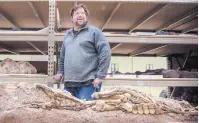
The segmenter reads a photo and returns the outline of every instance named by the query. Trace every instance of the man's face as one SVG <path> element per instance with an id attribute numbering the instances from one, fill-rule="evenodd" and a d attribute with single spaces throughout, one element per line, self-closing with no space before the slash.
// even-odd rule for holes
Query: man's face
<path id="1" fill-rule="evenodd" d="M 87 21 L 87 17 L 85 12 L 83 8 L 79 8 L 73 13 L 72 20 L 73 24 L 77 25 L 75 26 L 80 26 L 81 27 L 85 25 Z"/>

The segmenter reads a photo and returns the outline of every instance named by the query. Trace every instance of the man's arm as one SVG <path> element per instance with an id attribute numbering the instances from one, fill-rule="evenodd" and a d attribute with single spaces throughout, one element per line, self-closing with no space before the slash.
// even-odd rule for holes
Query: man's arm
<path id="1" fill-rule="evenodd" d="M 98 55 L 99 62 L 97 76 L 96 78 L 101 80 L 105 78 L 107 74 L 107 72 L 109 68 L 111 57 L 111 51 L 110 46 L 106 39 L 105 38 L 104 34 L 99 30 L 97 30 L 97 32 L 95 34 L 95 45 Z"/>

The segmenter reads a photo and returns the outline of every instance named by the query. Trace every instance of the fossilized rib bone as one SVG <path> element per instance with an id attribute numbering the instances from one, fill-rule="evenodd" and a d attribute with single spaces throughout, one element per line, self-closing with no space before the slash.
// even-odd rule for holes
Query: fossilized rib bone
<path id="1" fill-rule="evenodd" d="M 64 92 L 60 90 L 56 89 L 53 89 L 41 84 L 36 84 L 36 88 L 40 89 L 46 93 L 51 99 L 55 99 L 59 97 L 59 98 L 63 98 L 71 100 L 79 103 L 84 104 L 82 100 L 80 100 L 77 98 L 73 96 L 68 92 Z"/>

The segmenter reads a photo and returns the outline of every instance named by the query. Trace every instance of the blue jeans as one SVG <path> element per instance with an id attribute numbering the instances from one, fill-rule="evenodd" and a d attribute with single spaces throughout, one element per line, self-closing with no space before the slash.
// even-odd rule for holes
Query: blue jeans
<path id="1" fill-rule="evenodd" d="M 92 100 L 96 100 L 90 96 L 95 92 L 100 92 L 102 84 L 101 82 L 99 85 L 99 88 L 94 88 L 93 84 L 83 86 L 79 87 L 64 87 L 64 90 L 69 92 L 74 96 L 82 100 L 86 100 L 87 101 Z"/>

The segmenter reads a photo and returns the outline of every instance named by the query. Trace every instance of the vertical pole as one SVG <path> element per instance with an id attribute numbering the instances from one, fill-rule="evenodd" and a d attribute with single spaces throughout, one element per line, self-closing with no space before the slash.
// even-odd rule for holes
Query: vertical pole
<path id="1" fill-rule="evenodd" d="M 59 49 L 57 41 L 55 44 L 56 50 L 56 67 L 55 71 L 58 71 L 58 64 L 59 56 L 59 52 L 58 47 Z"/>
<path id="2" fill-rule="evenodd" d="M 55 12 L 56 8 L 55 10 L 56 5 L 54 4 L 56 4 L 55 0 L 49 0 L 49 27 L 48 42 L 48 76 L 51 77 L 54 75 L 54 48 L 55 44 L 54 46 L 55 38 L 55 30 L 54 32 L 55 26 L 55 21 L 56 17 L 55 19 L 56 14 Z M 48 86 L 53 87 L 53 82 L 49 82 L 48 85 Z"/>
<path id="3" fill-rule="evenodd" d="M 168 69 L 173 69 L 173 66 L 172 63 L 173 65 L 172 60 L 172 56 L 168 56 Z"/>

